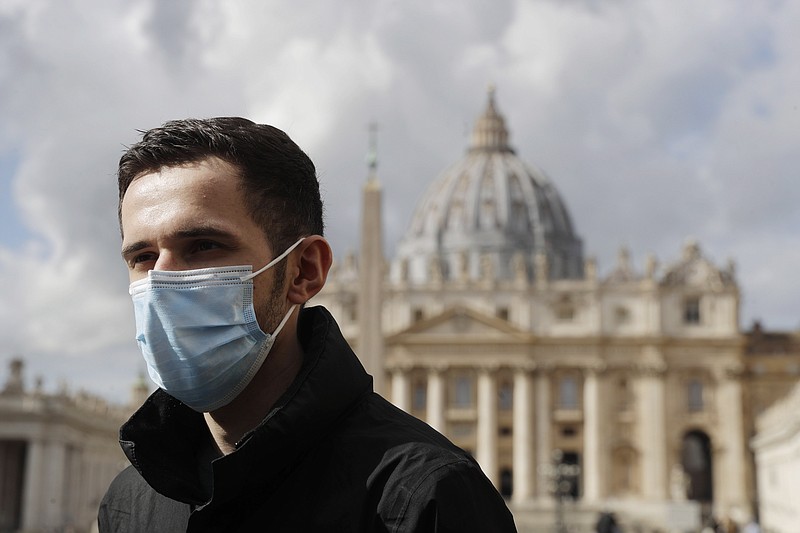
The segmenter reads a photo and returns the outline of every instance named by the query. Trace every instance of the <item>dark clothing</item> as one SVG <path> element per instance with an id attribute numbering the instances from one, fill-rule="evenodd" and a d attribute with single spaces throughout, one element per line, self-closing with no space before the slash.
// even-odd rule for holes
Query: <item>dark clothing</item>
<path id="1" fill-rule="evenodd" d="M 596 525 L 596 533 L 621 533 L 619 528 L 616 521 L 615 515 L 612 513 L 603 512 L 600 516 Z"/>
<path id="2" fill-rule="evenodd" d="M 101 532 L 160 532 L 345 531 L 408 532 L 412 531 L 495 532 L 515 531 L 512 514 L 473 459 L 424 423 L 398 409 L 372 391 L 372 381 L 346 343 L 331 315 L 322 307 L 303 309 L 298 322 L 298 335 L 305 352 L 304 364 L 296 379 L 262 423 L 239 442 L 236 451 L 226 456 L 214 456 L 213 441 L 202 416 L 160 390 L 155 392 L 120 430 L 120 442 L 132 465 L 115 478 L 101 504 L 98 520 Z"/>

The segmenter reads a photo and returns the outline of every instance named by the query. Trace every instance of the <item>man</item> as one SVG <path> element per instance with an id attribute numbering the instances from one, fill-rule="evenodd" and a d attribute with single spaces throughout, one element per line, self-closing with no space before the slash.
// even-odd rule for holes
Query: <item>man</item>
<path id="1" fill-rule="evenodd" d="M 424 423 L 399 410 L 372 391 L 372 382 L 343 338 L 332 316 L 323 307 L 302 308 L 323 287 L 332 261 L 332 251 L 323 236 L 322 207 L 314 164 L 282 131 L 239 118 L 171 121 L 144 134 L 121 158 L 118 171 L 122 254 L 129 270 L 138 342 L 158 389 L 120 430 L 120 443 L 132 464 L 114 480 L 101 504 L 98 521 L 100 532 L 377 531 L 514 531 L 514 522 L 504 502 L 472 458 Z"/>

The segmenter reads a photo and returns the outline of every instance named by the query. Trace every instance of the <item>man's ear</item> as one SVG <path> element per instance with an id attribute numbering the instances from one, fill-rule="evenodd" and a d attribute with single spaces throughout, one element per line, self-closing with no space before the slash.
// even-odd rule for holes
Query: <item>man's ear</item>
<path id="1" fill-rule="evenodd" d="M 296 259 L 294 261 L 294 268 L 290 269 L 291 275 L 289 280 L 288 295 L 289 301 L 294 304 L 304 304 L 322 289 L 326 281 L 333 259 L 332 249 L 326 239 L 318 235 L 313 235 L 305 238 L 293 255 Z"/>

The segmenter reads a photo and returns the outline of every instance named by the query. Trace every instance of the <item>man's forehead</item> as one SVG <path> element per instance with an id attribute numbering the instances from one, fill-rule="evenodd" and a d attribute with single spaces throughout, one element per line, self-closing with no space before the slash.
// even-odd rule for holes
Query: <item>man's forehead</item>
<path id="1" fill-rule="evenodd" d="M 232 176 L 230 165 L 220 162 L 201 162 L 193 166 L 163 167 L 158 171 L 142 175 L 132 182 L 121 204 L 122 221 L 124 226 L 134 220 L 145 222 L 167 218 L 189 219 L 206 216 L 236 219 L 245 214 L 245 197 L 236 178 Z"/>

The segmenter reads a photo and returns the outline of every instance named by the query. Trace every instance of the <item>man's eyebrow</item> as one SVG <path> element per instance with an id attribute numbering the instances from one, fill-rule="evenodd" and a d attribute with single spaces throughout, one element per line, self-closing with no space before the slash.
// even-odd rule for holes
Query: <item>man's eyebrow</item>
<path id="1" fill-rule="evenodd" d="M 202 237 L 235 238 L 235 233 L 215 226 L 200 225 L 185 229 L 179 230 L 169 236 L 170 239 L 184 239 Z M 138 241 L 123 247 L 120 254 L 125 257 L 142 249 L 146 248 L 151 245 L 148 241 Z"/>
<path id="2" fill-rule="evenodd" d="M 145 241 L 140 241 L 133 243 L 122 248 L 121 253 L 123 258 L 127 257 L 127 256 L 147 247 L 149 244 Z"/>

